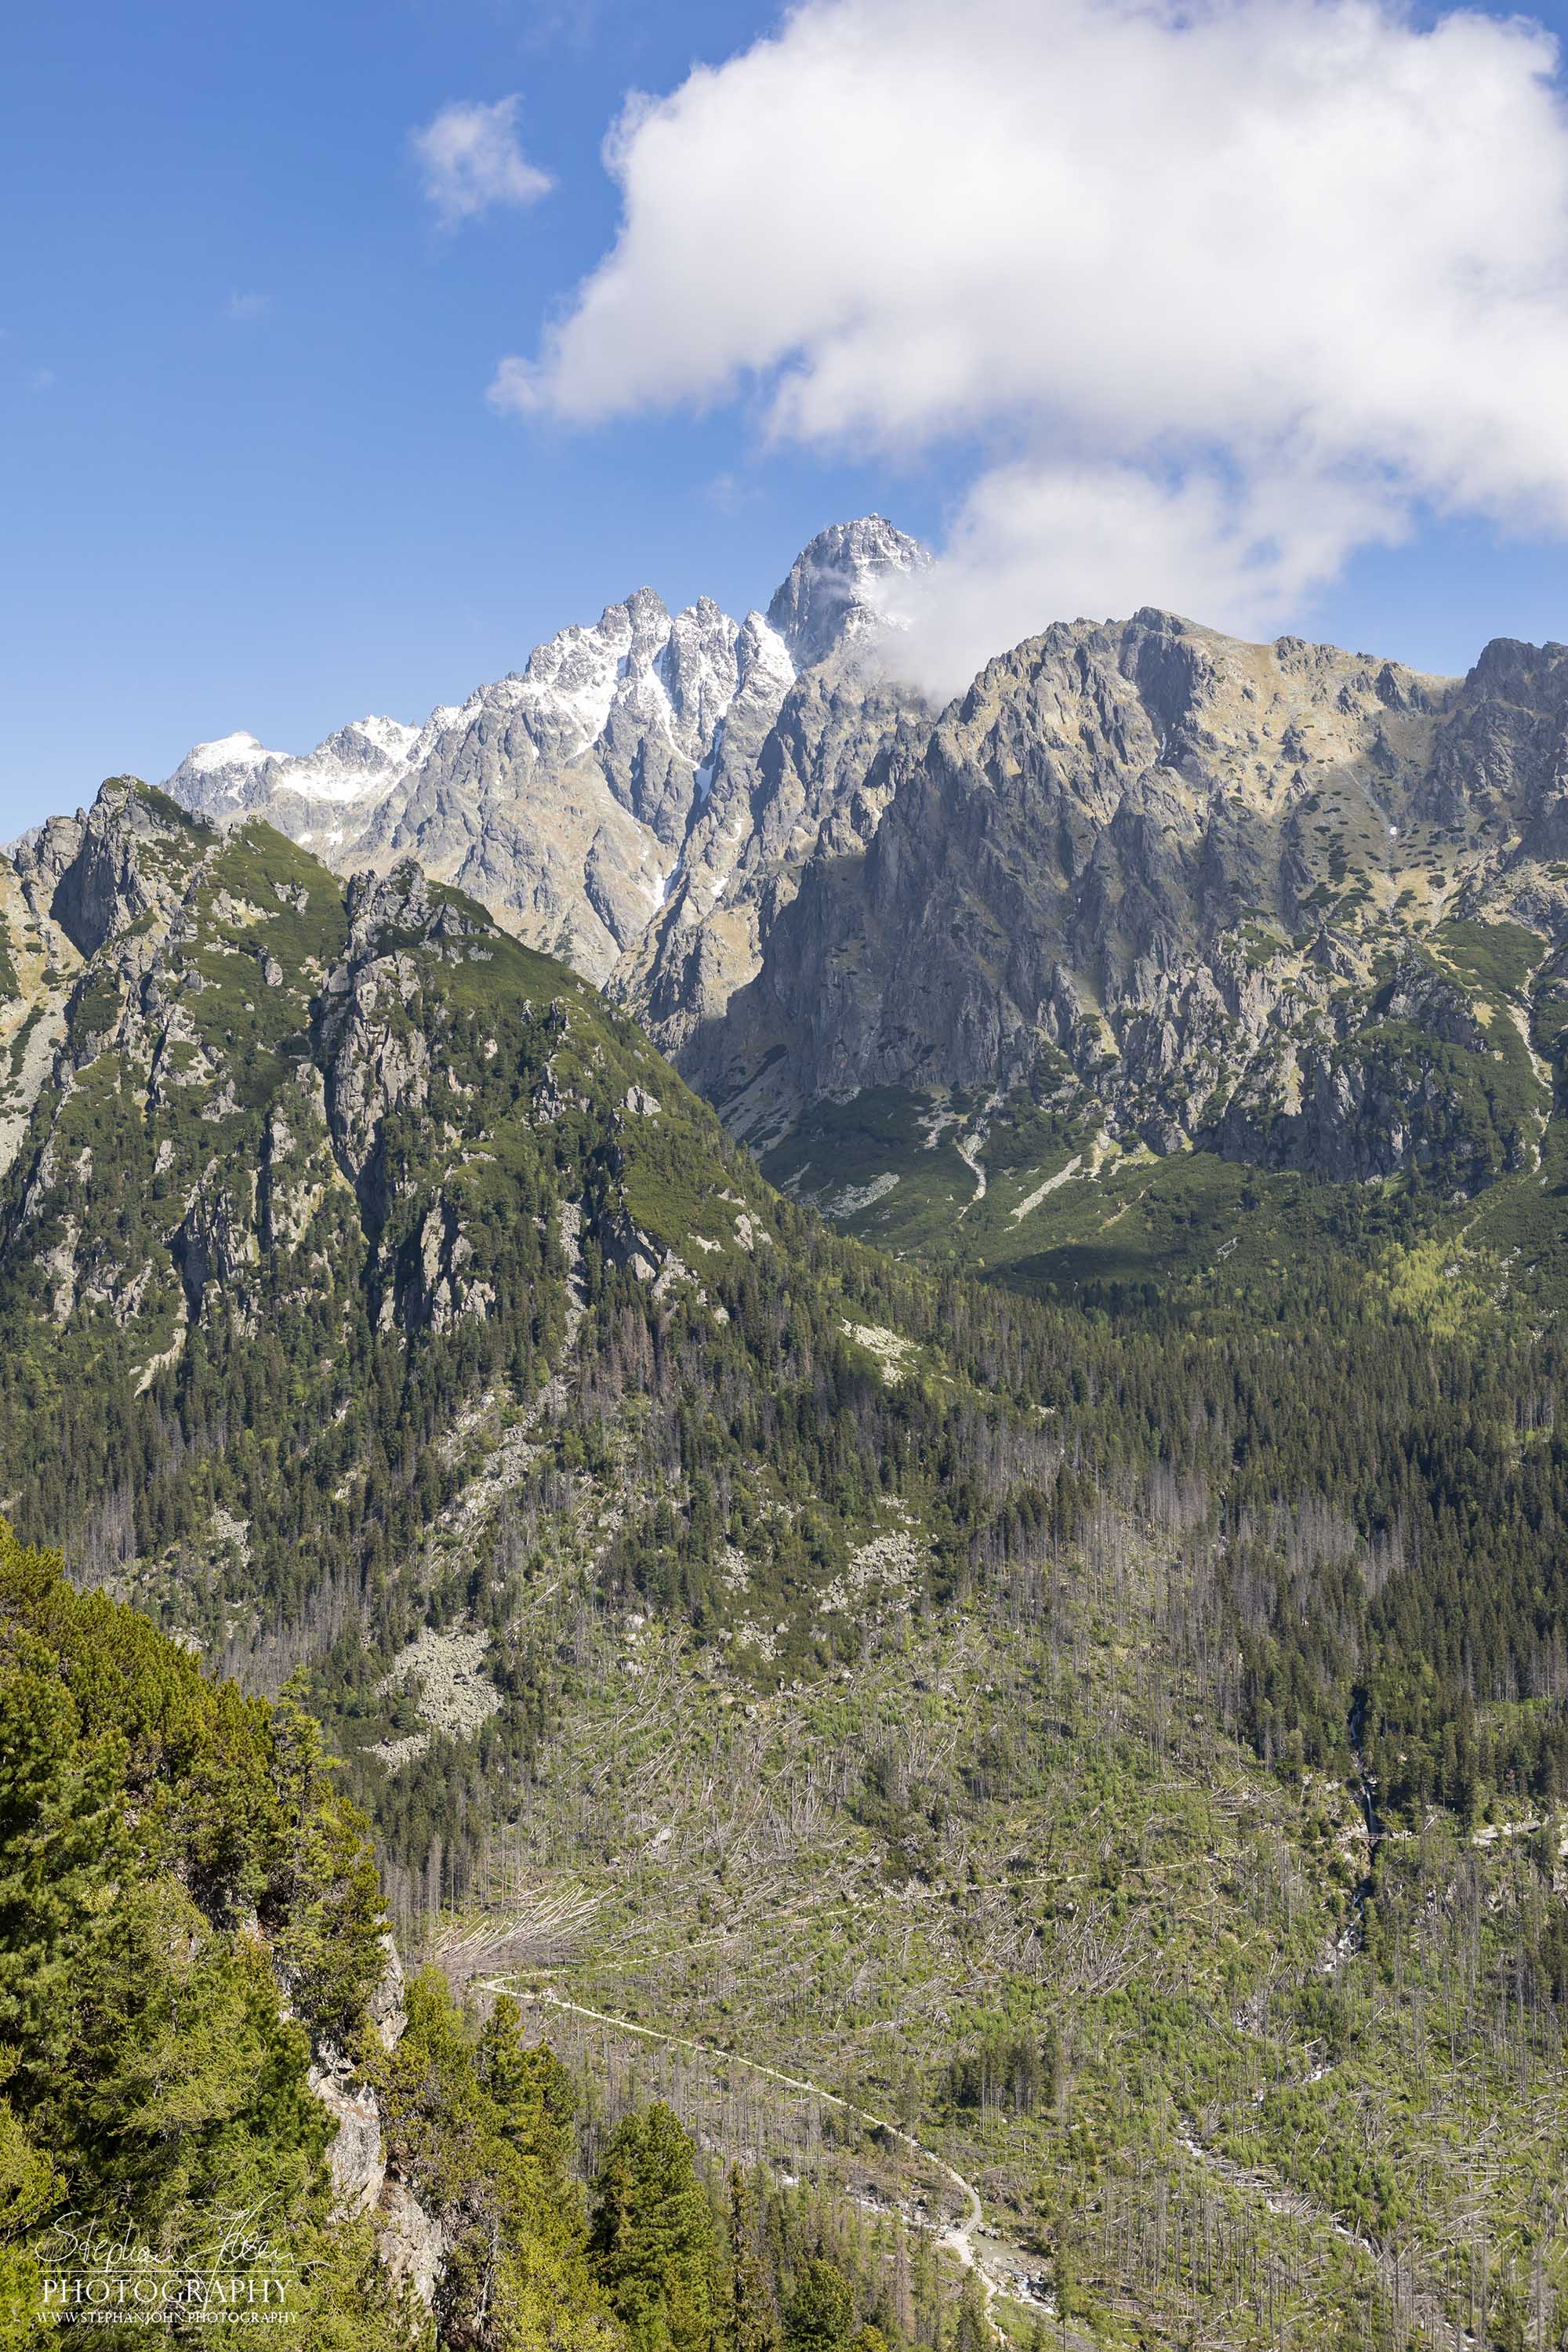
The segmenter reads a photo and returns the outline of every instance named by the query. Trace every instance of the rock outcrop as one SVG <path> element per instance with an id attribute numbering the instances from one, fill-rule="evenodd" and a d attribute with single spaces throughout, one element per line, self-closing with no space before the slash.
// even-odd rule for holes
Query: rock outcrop
<path id="1" fill-rule="evenodd" d="M 381 2260 L 394 2282 L 409 2287 L 427 2310 L 436 2303 L 448 2237 L 441 2222 L 426 2211 L 388 2158 L 382 2110 L 374 2088 L 342 2053 L 329 2047 L 318 2052 L 308 2076 L 310 2087 L 338 2125 L 328 2150 L 335 2211 L 344 2218 L 371 2217 Z M 385 1936 L 386 1967 L 370 2001 L 370 2016 L 384 2050 L 395 2049 L 405 2027 L 404 1975 L 400 1958 L 391 1936 Z"/>

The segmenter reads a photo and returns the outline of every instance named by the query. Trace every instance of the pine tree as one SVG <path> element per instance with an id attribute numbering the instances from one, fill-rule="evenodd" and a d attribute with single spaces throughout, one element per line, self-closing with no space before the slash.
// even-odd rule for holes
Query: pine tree
<path id="1" fill-rule="evenodd" d="M 960 2297 L 953 2343 L 953 2352 L 987 2352 L 990 2336 L 985 2296 L 978 2273 L 972 2268 L 965 2275 Z"/>
<path id="2" fill-rule="evenodd" d="M 712 2221 L 710 2206 L 695 2173 L 693 2145 L 668 2107 L 656 2101 L 645 2113 L 627 2116 L 611 2137 L 596 2178 L 589 2250 L 594 2267 L 637 2352 L 708 2352 L 713 2320 L 711 2288 Z"/>
<path id="3" fill-rule="evenodd" d="M 922 2230 L 915 2232 L 912 2242 L 910 2264 L 910 2289 L 916 2341 L 934 2346 L 939 2338 L 941 2301 L 940 2278 L 934 2248 L 930 2234 Z"/>
<path id="4" fill-rule="evenodd" d="M 854 2303 L 849 2284 L 836 2263 L 818 2256 L 806 2263 L 788 2299 L 785 2310 L 784 2345 L 787 2352 L 845 2352 L 854 2323 Z"/>

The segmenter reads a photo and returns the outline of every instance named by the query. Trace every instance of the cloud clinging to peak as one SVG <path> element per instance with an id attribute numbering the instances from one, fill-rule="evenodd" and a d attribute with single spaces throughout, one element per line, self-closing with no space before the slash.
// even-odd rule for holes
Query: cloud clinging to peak
<path id="1" fill-rule="evenodd" d="M 1426 28 L 1384 0 L 804 0 L 775 36 L 626 112 L 605 151 L 624 199 L 619 237 L 531 359 L 501 362 L 491 400 L 586 424 L 632 411 L 747 400 L 777 439 L 914 457 L 940 444 L 980 448 L 946 553 L 908 620 L 908 659 L 952 684 L 983 655 L 1057 618 L 1162 602 L 1242 629 L 1283 625 L 1360 545 L 1399 538 L 1419 506 L 1568 533 L 1568 136 L 1552 39 L 1535 26 L 1461 10 Z"/>
<path id="2" fill-rule="evenodd" d="M 515 93 L 489 104 L 456 101 L 442 108 L 427 125 L 411 134 L 412 147 L 420 165 L 424 191 L 445 226 L 452 226 L 497 205 L 527 205 L 547 193 L 552 184 L 550 175 L 526 159 L 515 130 L 520 100 Z"/>

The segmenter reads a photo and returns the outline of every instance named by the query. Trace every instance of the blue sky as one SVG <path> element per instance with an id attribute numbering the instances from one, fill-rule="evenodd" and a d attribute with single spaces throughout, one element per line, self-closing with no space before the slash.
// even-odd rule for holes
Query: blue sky
<path id="1" fill-rule="evenodd" d="M 668 414 L 500 414 L 484 394 L 503 353 L 531 354 L 615 238 L 620 203 L 599 146 L 628 90 L 674 91 L 696 62 L 720 64 L 774 23 L 774 11 L 741 4 L 529 5 L 514 0 L 178 5 L 56 4 L 9 21 L 0 103 L 5 235 L 0 256 L 0 511 L 6 551 L 0 593 L 0 829 L 79 803 L 113 771 L 166 773 L 191 741 L 243 728 L 298 749 L 365 709 L 412 719 L 521 663 L 535 640 L 647 580 L 673 604 L 706 590 L 735 611 L 765 598 L 799 545 L 826 520 L 873 508 L 940 541 L 973 481 L 976 425 L 931 436 L 770 436 L 754 395 L 700 386 Z M 1493 634 L 1568 637 L 1568 575 L 1561 537 L 1502 536 L 1483 513 L 1433 523 L 1417 498 L 1399 548 L 1352 548 L 1334 584 L 1302 594 L 1297 624 L 1313 633 L 1452 670 Z M 521 147 L 555 184 L 539 202 L 441 226 L 423 190 L 409 136 L 450 101 L 490 102 L 516 92 Z"/>

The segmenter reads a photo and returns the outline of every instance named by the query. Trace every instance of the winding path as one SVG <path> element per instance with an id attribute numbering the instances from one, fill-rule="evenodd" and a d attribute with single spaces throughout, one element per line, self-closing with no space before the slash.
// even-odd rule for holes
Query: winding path
<path id="1" fill-rule="evenodd" d="M 818 2084 L 698 2039 L 655 2029 L 563 1997 L 551 1990 L 519 1994 L 506 1976 L 479 1979 L 485 1990 L 594 2020 L 615 2030 L 696 2054 L 710 2062 L 739 2066 L 783 2086 L 806 2093 L 895 2139 L 939 2172 L 965 2200 L 963 2216 L 937 2231 L 937 2242 L 978 2276 L 984 2297 L 987 2327 L 1001 2343 L 1007 2340 L 992 2315 L 992 2305 L 998 2293 L 1018 2299 L 1019 2277 L 1000 2265 L 990 2265 L 974 2241 L 984 2228 L 984 2207 L 977 2189 L 953 2166 L 890 2119 L 877 2115 Z M 1092 2352 L 1085 2338 L 1069 2333 L 1065 2340 L 1071 2352 Z M 1052 2305 L 1037 2294 L 1031 2298 L 1037 2308 L 1050 2312 Z"/>
<path id="2" fill-rule="evenodd" d="M 987 1188 L 987 1178 L 979 1155 L 984 1139 L 984 1131 L 983 1127 L 973 1138 L 961 1137 L 954 1139 L 954 1149 L 974 1178 L 975 1190 L 961 1216 L 967 1213 L 967 1209 L 984 1197 Z"/>
<path id="3" fill-rule="evenodd" d="M 975 1190 L 971 1199 L 959 1213 L 960 1223 L 971 1208 L 985 1197 L 987 1190 L 987 1179 L 981 1157 L 993 1117 L 1001 1107 L 1005 1098 L 1004 1092 L 996 1091 L 988 1097 L 968 1133 L 954 1137 L 954 1149 L 975 1180 Z"/>
<path id="4" fill-rule="evenodd" d="M 975 2242 L 984 2229 L 984 2206 L 977 2189 L 947 2160 L 900 2126 L 811 2080 L 698 2039 L 653 2028 L 562 1996 L 552 1989 L 517 1993 L 511 1979 L 505 1974 L 479 1980 L 485 1990 L 583 2017 L 660 2045 L 683 2050 L 711 2063 L 736 2065 L 784 2087 L 806 2093 L 895 2139 L 942 2175 L 964 2200 L 962 2217 L 935 2231 L 938 2244 L 975 2273 L 982 2285 L 987 2326 L 999 2344 L 1008 2340 L 992 2315 L 992 2306 L 999 2293 L 1056 2316 L 1054 2304 L 1037 2293 L 1020 2295 L 1021 2275 L 988 2258 Z M 1313 2205 L 1310 2200 L 1207 2147 L 1189 2117 L 1176 2135 L 1182 2150 L 1233 2189 L 1260 2199 L 1272 2212 L 1319 2224 L 1328 2219 L 1337 2233 L 1373 2259 L 1387 2284 L 1396 2284 L 1397 2271 L 1388 2248 Z M 1438 2299 L 1423 2284 L 1410 2298 L 1414 2316 L 1436 2342 L 1454 2329 Z M 1069 2327 L 1061 2337 L 1066 2352 L 1095 2352 L 1091 2342 Z M 1456 2338 L 1471 2352 L 1487 2352 L 1490 2342 L 1459 2327 Z"/>

